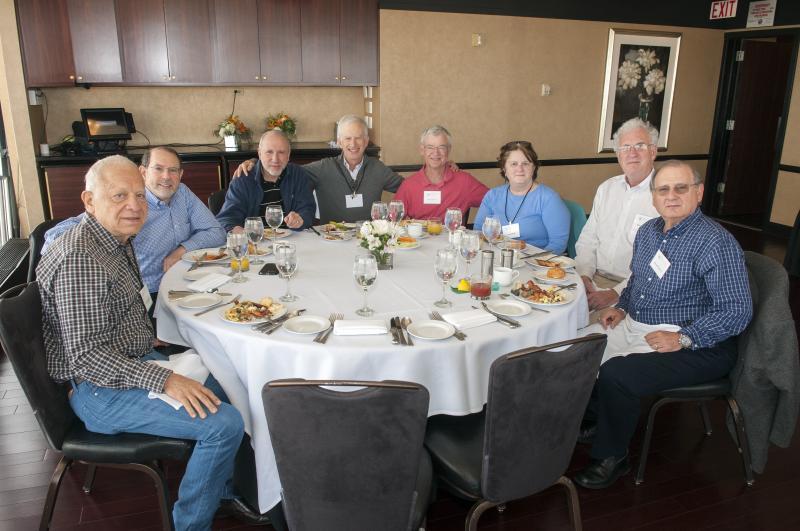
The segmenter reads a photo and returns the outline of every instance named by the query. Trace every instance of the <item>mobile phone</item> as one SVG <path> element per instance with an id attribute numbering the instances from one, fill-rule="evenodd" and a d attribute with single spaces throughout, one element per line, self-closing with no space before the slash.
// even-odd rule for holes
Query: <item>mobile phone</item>
<path id="1" fill-rule="evenodd" d="M 261 275 L 278 275 L 278 270 L 276 264 L 271 262 L 265 264 L 261 269 L 258 274 Z"/>

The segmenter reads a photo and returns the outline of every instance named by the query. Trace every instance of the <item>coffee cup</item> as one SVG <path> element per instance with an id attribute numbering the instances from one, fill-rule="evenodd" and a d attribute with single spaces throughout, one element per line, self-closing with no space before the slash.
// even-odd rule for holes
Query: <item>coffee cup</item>
<path id="1" fill-rule="evenodd" d="M 408 235 L 412 237 L 417 238 L 421 236 L 423 232 L 423 228 L 422 224 L 418 223 L 411 223 L 407 225 L 407 229 Z"/>
<path id="2" fill-rule="evenodd" d="M 493 267 L 493 277 L 494 281 L 498 282 L 500 286 L 507 286 L 511 284 L 513 280 L 519 276 L 519 271 L 513 270 L 509 268 L 505 267 Z"/>

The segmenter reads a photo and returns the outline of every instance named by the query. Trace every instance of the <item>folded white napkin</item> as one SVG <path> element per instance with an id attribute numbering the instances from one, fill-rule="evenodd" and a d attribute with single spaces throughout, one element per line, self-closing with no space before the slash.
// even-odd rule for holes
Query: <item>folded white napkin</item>
<path id="1" fill-rule="evenodd" d="M 467 329 L 487 324 L 498 320 L 495 316 L 481 309 L 473 309 L 464 311 L 452 312 L 441 316 L 448 322 L 459 329 Z"/>
<path id="2" fill-rule="evenodd" d="M 182 353 L 171 355 L 169 361 L 155 360 L 149 360 L 148 363 L 153 363 L 169 369 L 178 374 L 195 380 L 203 384 L 208 377 L 209 371 L 203 363 L 199 355 L 192 350 L 188 350 Z M 164 393 L 156 393 L 151 391 L 147 397 L 151 399 L 160 399 L 162 400 L 177 410 L 184 406 L 180 402 Z"/>
<path id="3" fill-rule="evenodd" d="M 388 333 L 388 328 L 386 322 L 382 320 L 335 320 L 334 325 L 333 335 L 361 335 L 384 334 Z"/>
<path id="4" fill-rule="evenodd" d="M 231 277 L 226 274 L 218 273 L 213 273 L 208 275 L 207 275 L 196 281 L 189 283 L 187 287 L 192 291 L 203 292 L 213 288 L 216 288 L 230 281 Z"/>

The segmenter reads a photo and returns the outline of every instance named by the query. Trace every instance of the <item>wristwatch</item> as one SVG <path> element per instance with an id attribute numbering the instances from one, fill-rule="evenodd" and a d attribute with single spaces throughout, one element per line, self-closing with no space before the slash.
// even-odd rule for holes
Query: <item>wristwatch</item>
<path id="1" fill-rule="evenodd" d="M 681 333 L 680 335 L 679 333 L 679 343 L 682 349 L 692 349 L 693 345 L 693 343 L 690 337 L 686 335 Z"/>

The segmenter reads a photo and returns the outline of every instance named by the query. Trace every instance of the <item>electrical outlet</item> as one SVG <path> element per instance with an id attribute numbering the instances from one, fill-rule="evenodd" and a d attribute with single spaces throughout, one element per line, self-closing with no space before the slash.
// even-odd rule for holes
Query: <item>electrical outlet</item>
<path id="1" fill-rule="evenodd" d="M 544 96 L 549 96 L 551 93 L 551 86 L 548 84 L 542 84 L 541 87 L 541 95 Z"/>

